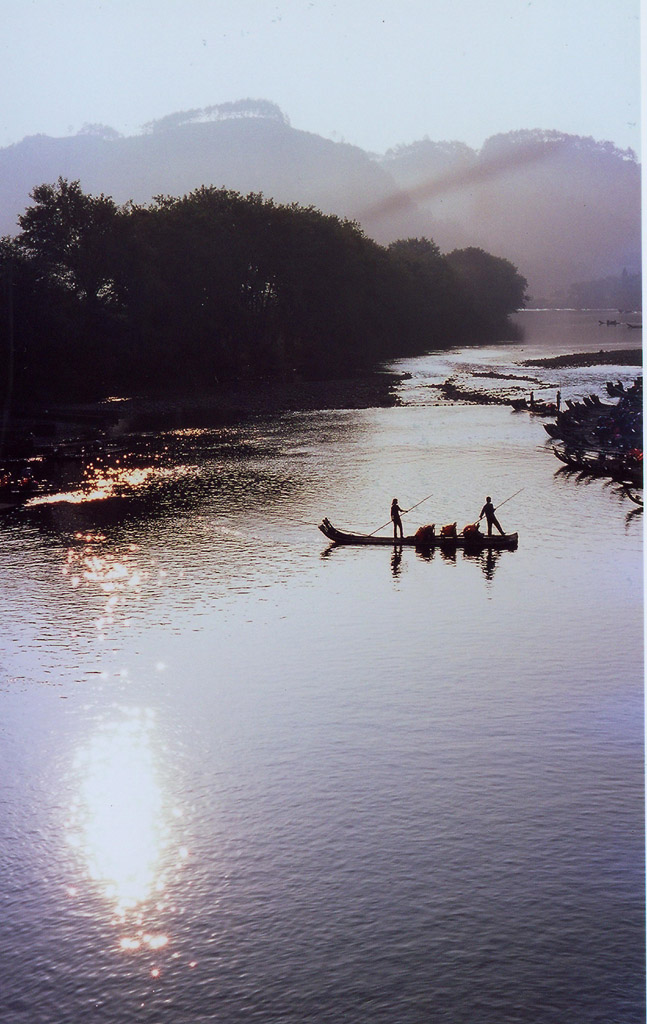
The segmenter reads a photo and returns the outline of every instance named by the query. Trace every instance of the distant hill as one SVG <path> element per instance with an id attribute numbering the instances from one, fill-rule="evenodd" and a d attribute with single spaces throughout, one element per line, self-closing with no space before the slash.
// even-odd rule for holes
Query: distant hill
<path id="1" fill-rule="evenodd" d="M 491 137 L 478 153 L 459 143 L 420 142 L 388 153 L 380 162 L 402 188 L 417 191 L 417 215 L 435 220 L 435 240 L 443 250 L 468 244 L 480 246 L 495 254 L 505 254 L 527 278 L 534 298 L 566 299 L 573 283 L 629 272 L 639 273 L 641 265 L 640 212 L 640 167 L 631 151 L 620 151 L 610 143 L 549 131 L 519 131 Z"/>
<path id="2" fill-rule="evenodd" d="M 400 238 L 423 236 L 432 237 L 444 251 L 474 245 L 511 260 L 528 280 L 531 296 L 546 301 L 565 298 L 574 283 L 640 271 L 640 167 L 632 151 L 618 151 L 611 143 L 546 131 L 514 132 L 490 138 L 479 152 L 459 142 L 419 141 L 379 155 L 293 128 L 278 107 L 267 101 L 246 101 L 172 114 L 146 126 L 142 134 L 124 138 L 105 126 L 88 126 L 74 137 L 32 136 L 0 151 L 0 235 L 17 233 L 16 217 L 30 204 L 29 193 L 34 186 L 63 177 L 80 182 L 84 192 L 109 194 L 118 202 L 146 203 L 157 194 L 182 195 L 203 184 L 261 193 L 282 203 L 296 202 L 360 221 L 368 235 L 385 244 Z"/>
<path id="3" fill-rule="evenodd" d="M 266 104 L 246 116 L 228 114 L 211 121 L 198 119 L 202 111 L 188 111 L 153 122 L 143 134 L 123 138 L 101 125 L 72 137 L 56 139 L 35 135 L 0 151 L 0 232 L 16 233 L 16 218 L 29 203 L 29 193 L 36 184 L 53 182 L 60 176 L 73 180 L 79 179 L 84 192 L 109 194 L 118 202 L 147 202 L 159 194 L 180 196 L 202 185 L 224 186 L 244 193 L 257 191 L 282 203 L 297 202 L 303 205 L 315 205 L 324 212 L 351 217 L 368 197 L 383 198 L 395 188 L 393 180 L 385 169 L 360 148 L 330 141 L 316 135 L 292 129 L 274 105 Z"/>

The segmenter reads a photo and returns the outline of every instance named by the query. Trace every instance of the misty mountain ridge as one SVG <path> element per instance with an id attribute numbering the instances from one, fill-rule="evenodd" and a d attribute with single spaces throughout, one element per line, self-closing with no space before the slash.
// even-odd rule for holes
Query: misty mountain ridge
<path id="1" fill-rule="evenodd" d="M 204 184 L 243 192 L 260 192 L 280 203 L 298 203 L 359 221 L 367 234 L 383 244 L 406 237 L 431 237 L 445 252 L 474 245 L 511 260 L 528 280 L 531 295 L 544 301 L 566 299 L 571 284 L 641 272 L 640 167 L 632 150 L 618 150 L 612 143 L 546 130 L 523 130 L 492 136 L 478 151 L 461 142 L 424 139 L 377 154 L 292 127 L 279 107 L 267 100 L 243 100 L 174 113 L 147 124 L 140 135 L 123 136 L 105 125 L 87 125 L 73 137 L 31 136 L 0 151 L 0 234 L 17 234 L 17 218 L 30 204 L 29 194 L 36 185 L 62 177 L 79 182 L 86 193 L 111 195 L 118 202 L 148 203 L 155 195 L 183 195 Z"/>

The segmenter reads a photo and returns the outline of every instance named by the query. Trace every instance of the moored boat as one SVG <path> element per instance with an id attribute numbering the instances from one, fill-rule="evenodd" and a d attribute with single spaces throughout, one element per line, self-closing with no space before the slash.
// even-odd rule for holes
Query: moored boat
<path id="1" fill-rule="evenodd" d="M 370 545 L 395 547 L 402 546 L 409 546 L 421 549 L 440 548 L 461 548 L 470 550 L 493 549 L 515 549 L 518 545 L 518 533 L 489 535 L 478 532 L 465 536 L 462 532 L 454 536 L 427 535 L 424 542 L 414 535 L 396 539 L 391 536 L 373 536 L 342 531 L 335 528 L 328 519 L 324 518 L 318 529 L 333 543 L 340 545 Z"/>
<path id="2" fill-rule="evenodd" d="M 635 487 L 643 487 L 642 452 L 637 450 L 623 452 L 600 449 L 595 450 L 581 449 L 574 449 L 553 447 L 553 453 L 568 469 L 589 475 L 611 478 L 621 483 L 629 484 Z"/>
<path id="3" fill-rule="evenodd" d="M 544 428 L 549 435 L 554 438 L 560 438 L 562 433 L 561 428 L 558 424 L 554 423 L 543 423 Z"/>

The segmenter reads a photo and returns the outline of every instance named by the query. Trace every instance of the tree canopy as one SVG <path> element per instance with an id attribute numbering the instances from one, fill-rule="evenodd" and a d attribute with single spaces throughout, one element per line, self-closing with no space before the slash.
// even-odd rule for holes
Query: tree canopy
<path id="1" fill-rule="evenodd" d="M 74 397 L 208 386 L 214 381 L 287 373 L 314 376 L 344 375 L 382 360 L 454 345 L 459 339 L 504 332 L 507 314 L 523 305 L 526 282 L 509 262 L 473 248 L 443 256 L 433 240 L 412 237 L 384 248 L 364 235 L 358 224 L 299 205 L 281 206 L 260 194 L 243 195 L 223 188 L 203 187 L 180 198 L 158 196 L 152 204 L 117 206 L 110 197 L 85 195 L 78 182 L 60 178 L 56 184 L 42 184 L 31 192 L 33 203 L 19 219 L 21 233 L 0 243 L 1 302 L 0 337 L 4 366 L 12 352 L 15 391 L 20 395 Z"/>

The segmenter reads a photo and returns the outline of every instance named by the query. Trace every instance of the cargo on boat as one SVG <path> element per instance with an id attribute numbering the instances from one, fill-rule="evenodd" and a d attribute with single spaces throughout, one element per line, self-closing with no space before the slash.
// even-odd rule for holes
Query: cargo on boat
<path id="1" fill-rule="evenodd" d="M 318 529 L 332 542 L 339 545 L 373 545 L 397 547 L 402 546 L 412 546 L 420 549 L 441 548 L 460 548 L 472 550 L 491 549 L 515 549 L 518 545 L 518 533 L 489 535 L 474 531 L 466 535 L 462 532 L 450 536 L 428 532 L 422 535 L 420 530 L 416 535 L 405 536 L 396 540 L 391 536 L 375 536 L 346 532 L 336 529 L 328 519 L 324 518 Z"/>

